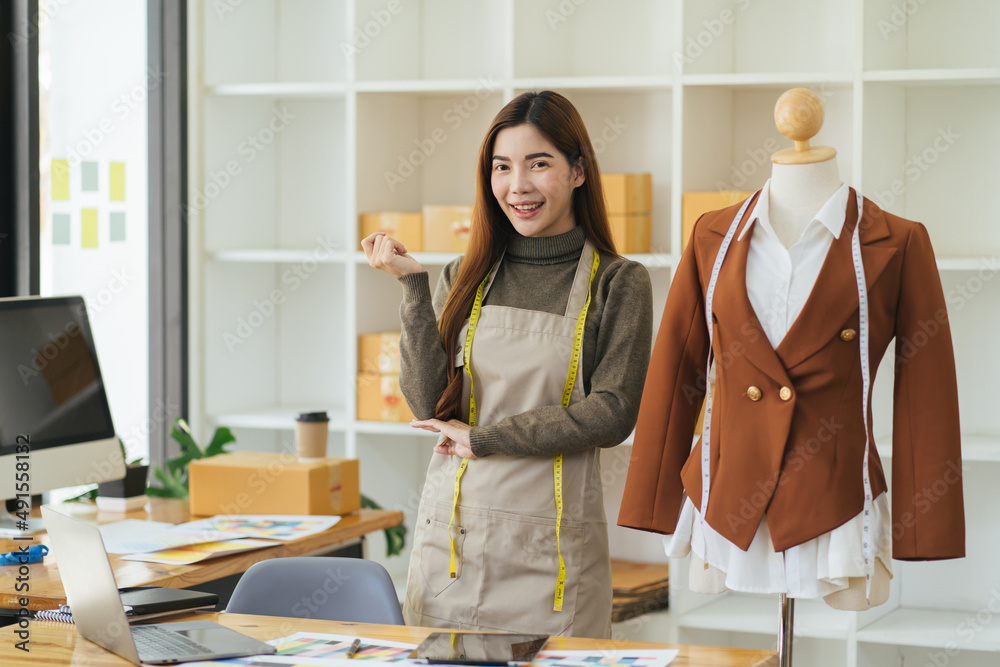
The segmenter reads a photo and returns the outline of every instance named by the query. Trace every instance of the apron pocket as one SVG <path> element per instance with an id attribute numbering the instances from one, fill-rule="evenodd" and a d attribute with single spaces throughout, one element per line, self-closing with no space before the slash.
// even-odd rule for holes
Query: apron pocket
<path id="1" fill-rule="evenodd" d="M 448 522 L 427 518 L 423 527 L 424 538 L 421 543 L 419 560 L 421 573 L 428 588 L 435 598 L 461 577 L 463 568 L 464 546 L 467 529 L 457 524 L 452 524 L 451 533 L 455 548 L 455 557 L 456 575 L 453 579 L 450 575 L 451 548 L 448 536 Z"/>
<path id="2" fill-rule="evenodd" d="M 554 520 L 496 512 L 491 512 L 487 524 L 486 547 L 484 554 L 484 577 L 479 609 L 479 625 L 515 632 L 564 634 L 572 630 L 579 586 L 584 543 L 584 527 L 576 522 L 564 523 L 560 530 L 561 551 L 566 570 L 563 609 L 559 613 L 552 610 L 559 568 Z"/>

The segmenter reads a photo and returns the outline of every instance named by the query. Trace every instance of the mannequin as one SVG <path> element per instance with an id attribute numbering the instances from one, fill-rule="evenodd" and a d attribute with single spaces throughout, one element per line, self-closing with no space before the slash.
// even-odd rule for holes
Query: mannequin
<path id="1" fill-rule="evenodd" d="M 806 228 L 824 205 L 843 185 L 838 172 L 835 149 L 825 146 L 810 147 L 809 139 L 817 133 L 823 123 L 823 107 L 817 96 L 807 89 L 797 88 L 788 91 L 778 98 L 775 109 L 775 123 L 785 136 L 795 141 L 795 147 L 778 151 L 772 155 L 772 173 L 768 186 L 768 218 L 771 226 L 782 245 L 788 249 L 798 242 Z M 860 612 L 888 600 L 891 572 L 879 558 L 876 562 L 870 597 L 866 595 L 865 577 L 850 577 L 848 588 L 824 596 L 824 601 L 833 608 Z M 705 563 L 696 553 L 691 552 L 689 586 L 692 591 L 705 594 L 718 594 L 726 591 L 726 573 Z"/>
<path id="2" fill-rule="evenodd" d="M 928 231 L 922 224 L 893 215 L 840 182 L 832 148 L 808 146 L 823 121 L 819 98 L 799 88 L 781 97 L 775 114 L 778 127 L 796 146 L 773 155 L 774 180 L 761 192 L 739 204 L 703 214 L 696 223 L 675 270 L 649 367 L 618 521 L 619 525 L 662 534 L 671 558 L 693 553 L 690 588 L 703 593 L 727 589 L 780 596 L 779 662 L 790 665 L 794 598 L 821 598 L 835 608 L 858 610 L 886 602 L 892 560 L 940 560 L 965 557 L 965 530 L 957 376 L 944 296 Z M 894 352 L 892 499 L 872 429 L 872 387 L 881 359 Z M 955 483 L 930 507 L 921 503 L 920 490 L 947 476 Z M 935 316 L 941 320 L 934 336 L 921 331 Z M 907 351 L 915 338 L 923 342 L 918 351 Z M 691 439 L 700 422 L 701 435 L 692 448 Z M 716 387 L 704 381 L 715 371 Z"/>

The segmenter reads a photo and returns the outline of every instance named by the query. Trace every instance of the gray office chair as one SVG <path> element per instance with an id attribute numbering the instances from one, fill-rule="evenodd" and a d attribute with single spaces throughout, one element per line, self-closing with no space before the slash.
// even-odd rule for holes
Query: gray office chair
<path id="1" fill-rule="evenodd" d="M 227 608 L 226 612 L 339 621 L 402 625 L 404 621 L 392 581 L 387 571 L 378 563 L 361 559 L 332 557 L 288 557 L 258 562 L 248 569 L 236 586 Z"/>

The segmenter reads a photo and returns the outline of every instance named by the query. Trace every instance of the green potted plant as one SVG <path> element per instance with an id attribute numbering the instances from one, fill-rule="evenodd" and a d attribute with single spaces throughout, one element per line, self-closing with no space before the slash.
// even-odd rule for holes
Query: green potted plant
<path id="1" fill-rule="evenodd" d="M 170 437 L 181 445 L 181 451 L 177 456 L 166 461 L 166 471 L 157 465 L 153 465 L 153 476 L 162 486 L 158 487 L 150 484 L 145 491 L 150 497 L 188 499 L 188 466 L 191 461 L 211 457 L 226 452 L 225 447 L 237 440 L 228 427 L 217 427 L 208 446 L 203 449 L 197 444 L 186 421 L 178 416 L 171 430 Z"/>

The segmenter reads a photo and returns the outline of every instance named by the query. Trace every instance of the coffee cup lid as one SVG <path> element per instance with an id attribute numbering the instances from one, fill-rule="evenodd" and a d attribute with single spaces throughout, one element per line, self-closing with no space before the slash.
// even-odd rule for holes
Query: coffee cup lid
<path id="1" fill-rule="evenodd" d="M 301 413 L 297 416 L 296 421 L 303 422 L 328 422 L 329 419 L 326 411 L 319 411 L 317 412 L 305 412 Z"/>

